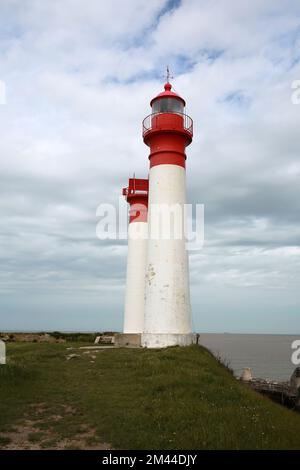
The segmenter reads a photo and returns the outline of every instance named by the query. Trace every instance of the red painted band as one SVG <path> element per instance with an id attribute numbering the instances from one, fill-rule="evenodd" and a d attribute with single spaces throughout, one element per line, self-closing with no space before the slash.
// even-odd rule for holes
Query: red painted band
<path id="1" fill-rule="evenodd" d="M 184 168 L 186 167 L 185 162 L 186 158 L 185 154 L 183 154 L 172 152 L 173 153 L 167 152 L 156 152 L 158 153 L 150 154 L 149 158 L 150 162 L 150 168 L 154 167 L 155 166 L 163 164 L 168 164 L 180 166 Z"/>
<path id="2" fill-rule="evenodd" d="M 185 151 L 186 146 L 190 143 L 191 137 L 187 137 L 186 132 L 182 130 L 182 124 L 180 129 L 179 124 L 177 128 L 171 130 L 169 121 L 176 123 L 175 118 L 181 122 L 182 118 L 179 116 L 174 116 L 166 114 L 161 116 L 159 119 L 161 124 L 166 123 L 166 128 L 158 129 L 152 131 L 144 137 L 144 141 L 150 148 L 150 168 L 157 165 L 164 164 L 172 164 L 185 168 L 185 162 L 186 158 Z"/>

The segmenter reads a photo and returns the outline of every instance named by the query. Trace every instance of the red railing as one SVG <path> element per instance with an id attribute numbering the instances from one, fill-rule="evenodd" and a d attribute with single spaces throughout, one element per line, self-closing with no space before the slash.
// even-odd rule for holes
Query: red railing
<path id="1" fill-rule="evenodd" d="M 126 196 L 139 195 L 146 195 L 148 194 L 149 184 L 149 180 L 147 179 L 134 178 L 136 177 L 132 178 L 129 178 L 129 182 L 128 187 L 122 189 L 122 195 L 128 197 Z"/>
<path id="2" fill-rule="evenodd" d="M 150 131 L 155 130 L 161 129 L 162 127 L 159 123 L 159 119 L 155 119 L 159 116 L 162 115 L 171 114 L 175 114 L 182 117 L 182 123 L 183 129 L 187 132 L 192 136 L 193 136 L 193 121 L 190 116 L 187 115 L 182 113 L 155 113 L 148 115 L 143 121 L 143 136 Z"/>

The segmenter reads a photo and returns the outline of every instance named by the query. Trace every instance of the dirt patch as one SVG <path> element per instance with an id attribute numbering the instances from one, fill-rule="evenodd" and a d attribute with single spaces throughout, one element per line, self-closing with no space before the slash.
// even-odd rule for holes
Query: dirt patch
<path id="1" fill-rule="evenodd" d="M 27 412 L 19 423 L 11 428 L 6 432 L 0 432 L 0 449 L 5 450 L 65 450 L 70 449 L 93 450 L 106 450 L 111 449 L 110 444 L 101 442 L 95 431 L 97 430 L 85 424 L 79 424 L 75 429 L 71 436 L 65 436 L 57 429 L 57 425 L 64 425 L 64 421 L 70 420 L 71 417 L 79 412 L 73 407 L 66 405 L 58 405 L 56 413 L 51 412 L 50 408 L 44 403 L 30 405 Z M 68 427 L 68 422 L 65 426 Z"/>

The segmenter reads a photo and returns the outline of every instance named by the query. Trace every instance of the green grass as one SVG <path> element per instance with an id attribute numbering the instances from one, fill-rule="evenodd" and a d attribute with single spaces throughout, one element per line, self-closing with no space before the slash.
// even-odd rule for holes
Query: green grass
<path id="1" fill-rule="evenodd" d="M 10 443 L 11 442 L 10 438 L 6 437 L 0 436 L 0 446 L 6 445 Z"/>
<path id="2" fill-rule="evenodd" d="M 44 437 L 44 434 L 41 432 L 31 432 L 33 433 L 29 433 L 28 437 L 28 441 L 32 443 L 36 443 L 41 441 Z"/>
<path id="3" fill-rule="evenodd" d="M 37 423 L 37 436 L 32 435 L 32 439 L 42 439 L 42 432 L 48 432 L 48 442 L 54 442 L 82 434 L 89 429 L 95 429 L 95 435 L 87 437 L 86 442 L 109 442 L 113 448 L 130 449 L 300 449 L 300 415 L 286 409 L 257 394 L 239 382 L 203 348 L 196 346 L 158 350 L 130 349 L 112 349 L 99 351 L 93 364 L 88 354 L 66 362 L 66 355 L 74 351 L 66 351 L 66 344 L 12 343 L 7 346 L 8 365 L 0 367 L 0 432 L 5 433 L 5 427 L 19 425 L 26 419 Z"/>

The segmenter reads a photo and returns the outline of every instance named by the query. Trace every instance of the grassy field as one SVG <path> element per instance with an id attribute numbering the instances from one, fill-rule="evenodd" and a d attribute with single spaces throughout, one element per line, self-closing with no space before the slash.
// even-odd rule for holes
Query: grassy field
<path id="1" fill-rule="evenodd" d="M 71 344 L 8 343 L 7 348 L 8 364 L 0 367 L 0 448 L 38 448 L 157 449 L 300 449 L 300 415 L 292 412 L 255 393 L 239 382 L 203 348 L 196 346 L 158 350 L 128 349 L 101 349 L 98 353 L 66 349 Z M 81 355 L 67 361 L 66 356 L 72 352 Z M 76 348 L 81 344 L 73 343 Z"/>

